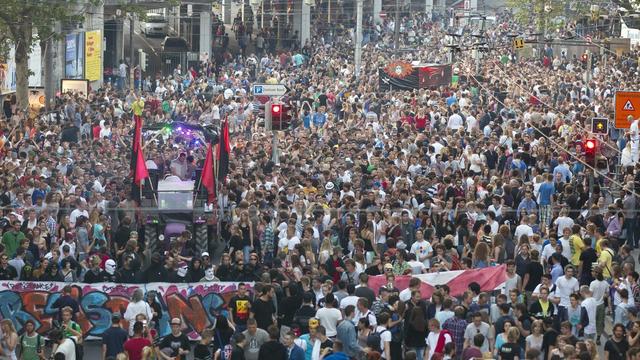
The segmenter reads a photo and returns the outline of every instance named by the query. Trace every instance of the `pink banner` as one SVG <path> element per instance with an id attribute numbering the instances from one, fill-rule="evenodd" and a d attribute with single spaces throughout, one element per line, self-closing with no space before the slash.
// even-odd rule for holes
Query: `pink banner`
<path id="1" fill-rule="evenodd" d="M 475 282 L 479 284 L 482 291 L 492 291 L 501 288 L 506 280 L 506 265 L 500 265 L 498 266 L 476 269 L 431 273 L 416 275 L 410 275 L 396 276 L 395 281 L 395 287 L 402 291 L 408 287 L 411 277 L 418 277 L 422 282 L 420 290 L 424 299 L 430 298 L 435 289 L 435 285 L 442 285 L 446 284 L 450 289 L 450 295 L 455 296 L 460 296 L 466 291 L 470 283 Z M 370 277 L 369 282 L 369 286 L 377 293 L 378 289 L 386 284 L 386 277 L 382 275 Z"/>

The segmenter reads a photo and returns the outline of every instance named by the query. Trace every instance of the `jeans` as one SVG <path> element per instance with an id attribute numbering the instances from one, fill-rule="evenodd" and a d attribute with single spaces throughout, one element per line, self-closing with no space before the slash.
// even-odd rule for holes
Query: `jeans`
<path id="1" fill-rule="evenodd" d="M 417 355 L 416 359 L 420 359 L 419 360 L 424 358 L 424 355 L 425 347 L 410 347 L 412 348 L 407 348 L 407 351 L 415 351 Z"/>
<path id="2" fill-rule="evenodd" d="M 243 247 L 243 255 L 245 264 L 248 264 L 249 262 L 249 260 L 250 254 L 253 249 L 252 247 L 247 245 Z"/>

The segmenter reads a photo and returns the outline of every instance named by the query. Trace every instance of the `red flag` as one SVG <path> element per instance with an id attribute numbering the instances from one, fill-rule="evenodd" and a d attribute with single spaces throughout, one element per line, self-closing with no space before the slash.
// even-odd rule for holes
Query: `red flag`
<path id="1" fill-rule="evenodd" d="M 208 202 L 211 203 L 214 201 L 215 195 L 215 185 L 213 163 L 213 152 L 212 145 L 213 144 L 209 143 L 205 160 L 202 171 L 201 180 L 201 185 L 207 189 L 208 197 Z"/>
<path id="2" fill-rule="evenodd" d="M 229 135 L 228 120 L 225 120 L 222 125 L 222 129 L 218 146 L 217 150 L 218 168 L 218 181 L 222 181 L 224 182 L 229 171 L 230 151 L 230 144 Z"/>
<path id="3" fill-rule="evenodd" d="M 140 186 L 141 181 L 149 177 L 149 173 L 146 165 L 143 153 L 143 148 L 142 150 L 141 146 L 137 152 L 136 165 L 134 181 L 136 185 Z"/>
<path id="4" fill-rule="evenodd" d="M 142 125 L 142 119 L 140 116 L 134 115 L 133 118 L 135 122 L 135 127 L 132 145 L 131 160 L 130 165 L 131 175 L 135 174 L 136 170 L 135 168 L 137 159 L 136 158 L 139 147 L 140 148 Z"/>

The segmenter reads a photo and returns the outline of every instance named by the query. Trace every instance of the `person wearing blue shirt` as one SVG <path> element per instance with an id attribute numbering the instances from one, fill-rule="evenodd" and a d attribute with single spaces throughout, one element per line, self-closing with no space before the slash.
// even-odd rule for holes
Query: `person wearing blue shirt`
<path id="1" fill-rule="evenodd" d="M 327 120 L 327 116 L 325 112 L 324 111 L 324 107 L 320 107 L 319 111 L 315 112 L 312 119 L 313 121 L 313 127 L 316 128 L 323 128 L 325 125 Z"/>
<path id="2" fill-rule="evenodd" d="M 283 339 L 283 343 L 287 350 L 287 360 L 305 360 L 305 351 L 299 346 L 295 342 L 295 335 L 291 330 L 284 335 Z"/>
<path id="3" fill-rule="evenodd" d="M 564 273 L 561 263 L 560 254 L 555 253 L 551 256 L 551 260 L 553 263 L 553 265 L 550 273 L 552 278 L 552 283 L 555 284 L 557 279 L 563 275 Z"/>
<path id="4" fill-rule="evenodd" d="M 342 351 L 350 357 L 355 358 L 363 351 L 362 347 L 358 344 L 358 340 L 355 326 L 353 322 L 353 319 L 355 315 L 355 305 L 348 305 L 344 310 L 344 320 L 337 325 L 337 341 L 340 341 L 342 347 Z M 335 346 L 336 341 L 334 341 Z"/>
<path id="5" fill-rule="evenodd" d="M 530 214 L 534 213 L 537 208 L 537 204 L 536 203 L 532 198 L 532 193 L 529 189 L 525 193 L 525 197 L 520 203 L 517 209 L 517 216 L 520 220 L 522 214 L 522 210 L 526 212 L 526 214 Z"/>
<path id="6" fill-rule="evenodd" d="M 552 197 L 555 192 L 555 186 L 553 182 L 553 174 L 547 174 L 546 178 L 544 183 L 540 185 L 538 197 L 538 204 L 540 209 L 539 214 L 540 218 L 539 219 L 541 224 L 548 226 L 550 225 L 551 221 L 552 201 Z"/>
<path id="7" fill-rule="evenodd" d="M 563 183 L 564 182 L 570 182 L 572 178 L 572 174 L 568 166 L 561 157 L 558 160 L 558 164 L 553 170 L 553 174 L 554 178 L 559 172 L 562 176 Z"/>

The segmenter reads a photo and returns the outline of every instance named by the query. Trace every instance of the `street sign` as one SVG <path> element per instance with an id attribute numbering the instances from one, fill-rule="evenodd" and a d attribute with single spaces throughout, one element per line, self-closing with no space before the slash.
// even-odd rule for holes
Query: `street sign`
<path id="1" fill-rule="evenodd" d="M 282 96 L 286 94 L 289 90 L 285 85 L 277 84 L 254 84 L 253 87 L 253 95 L 272 96 Z"/>
<path id="2" fill-rule="evenodd" d="M 595 134 L 607 134 L 608 132 L 608 119 L 606 118 L 592 118 L 592 128 L 591 132 Z"/>
<path id="3" fill-rule="evenodd" d="M 521 49 L 525 47 L 525 44 L 524 39 L 520 38 L 516 38 L 513 40 L 513 44 L 514 48 L 519 49 Z"/>
<path id="4" fill-rule="evenodd" d="M 615 127 L 619 129 L 628 129 L 633 121 L 634 120 L 640 117 L 640 91 L 617 91 L 615 94 L 615 111 L 614 115 L 615 123 Z M 630 115 L 632 117 L 631 121 L 627 120 Z"/>

